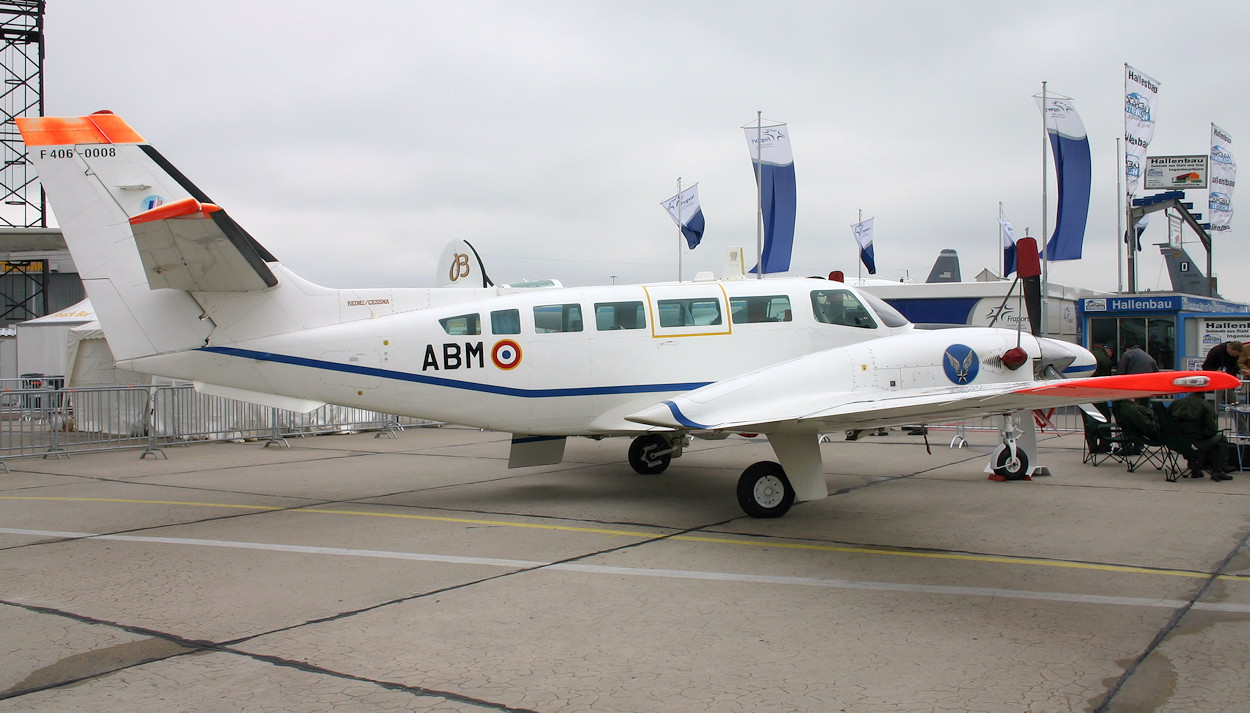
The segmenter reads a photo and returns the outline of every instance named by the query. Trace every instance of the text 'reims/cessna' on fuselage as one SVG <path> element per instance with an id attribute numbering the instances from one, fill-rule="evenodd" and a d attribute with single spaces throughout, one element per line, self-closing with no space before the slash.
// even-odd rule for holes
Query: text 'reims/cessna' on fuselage
<path id="1" fill-rule="evenodd" d="M 16 120 L 119 367 L 193 382 L 203 391 L 301 411 L 332 403 L 513 433 L 510 467 L 560 462 L 566 436 L 633 436 L 628 460 L 638 472 L 660 472 L 696 436 L 715 438 L 731 432 L 765 433 L 778 459 L 747 467 L 736 488 L 740 504 L 753 517 L 781 516 L 795 502 L 827 495 L 818 434 L 1119 398 L 1229 387 L 1226 377 L 1200 371 L 1042 381 L 1034 376 L 1055 371 L 1078 377 L 1094 369 L 1093 355 L 1074 344 L 984 327 L 920 332 L 882 301 L 837 282 L 799 278 L 535 289 L 505 286 L 329 290 L 295 276 L 117 115 L 105 112 L 82 117 Z M 1007 471 L 1021 464 L 1010 457 L 997 465 Z"/>

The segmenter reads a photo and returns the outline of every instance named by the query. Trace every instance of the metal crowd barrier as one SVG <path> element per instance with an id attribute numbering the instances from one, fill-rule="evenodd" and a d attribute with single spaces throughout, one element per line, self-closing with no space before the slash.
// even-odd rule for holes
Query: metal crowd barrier
<path id="1" fill-rule="evenodd" d="M 64 456 L 71 453 L 138 448 L 144 448 L 143 455 L 163 456 L 163 446 L 226 440 L 266 440 L 266 445 L 285 445 L 287 437 L 373 430 L 388 436 L 408 425 L 431 425 L 435 422 L 337 406 L 325 406 L 309 413 L 299 413 L 199 393 L 190 385 L 157 385 L 79 388 L 28 388 L 30 379 L 0 380 L 0 465 L 7 471 L 7 458 L 35 456 Z"/>
<path id="2" fill-rule="evenodd" d="M 0 466 L 7 470 L 5 460 L 17 457 L 64 455 L 81 452 L 144 448 L 142 455 L 164 456 L 162 447 L 212 441 L 265 440 L 265 445 L 285 446 L 289 437 L 376 430 L 379 436 L 389 436 L 409 425 L 431 425 L 435 422 L 331 405 L 304 414 L 196 392 L 191 385 L 153 385 L 59 389 L 61 377 L 36 377 L 0 379 Z M 1078 407 L 1065 407 L 1047 411 L 1047 423 L 1039 425 L 1039 431 L 1063 434 L 1084 432 L 1084 425 Z M 988 416 L 929 424 L 929 429 L 958 433 L 999 430 L 997 417 Z M 1233 424 L 1234 411 L 1221 403 L 1221 417 L 1230 433 L 1250 432 L 1245 424 Z M 1221 395 L 1222 399 L 1244 404 L 1247 400 L 1244 387 L 1235 394 Z"/>

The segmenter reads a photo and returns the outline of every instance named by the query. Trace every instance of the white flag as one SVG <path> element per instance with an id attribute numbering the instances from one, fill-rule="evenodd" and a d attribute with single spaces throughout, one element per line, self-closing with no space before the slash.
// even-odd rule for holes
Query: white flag
<path id="1" fill-rule="evenodd" d="M 1146 160 L 1147 148 L 1153 136 L 1155 124 L 1155 114 L 1159 82 L 1125 64 L 1125 167 L 1126 189 L 1128 195 L 1134 195 L 1138 189 Z"/>
<path id="2" fill-rule="evenodd" d="M 679 227 L 682 234 L 685 238 L 690 249 L 694 249 L 701 241 L 702 235 L 705 229 L 705 221 L 700 204 L 696 182 L 678 194 L 665 200 L 661 204 Z"/>
<path id="3" fill-rule="evenodd" d="M 1211 130 L 1209 208 L 1211 232 L 1230 230 L 1230 223 L 1233 212 L 1232 199 L 1236 174 L 1236 165 L 1233 157 L 1231 136 L 1221 128 L 1212 123 Z"/>

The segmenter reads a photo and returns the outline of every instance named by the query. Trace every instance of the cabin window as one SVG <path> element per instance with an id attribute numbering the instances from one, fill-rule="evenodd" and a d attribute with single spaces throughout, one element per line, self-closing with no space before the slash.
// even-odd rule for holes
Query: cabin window
<path id="1" fill-rule="evenodd" d="M 791 302 L 788 296 L 784 295 L 766 296 L 735 297 L 730 299 L 731 320 L 735 324 L 769 322 L 788 322 L 792 320 Z"/>
<path id="2" fill-rule="evenodd" d="M 644 304 L 640 301 L 595 303 L 596 329 L 601 331 L 642 329 L 646 327 Z"/>
<path id="3" fill-rule="evenodd" d="M 583 329 L 581 305 L 577 304 L 557 304 L 538 306 L 534 307 L 535 332 L 540 333 L 581 332 Z"/>
<path id="4" fill-rule="evenodd" d="M 498 310 L 490 312 L 491 325 L 492 333 L 496 335 L 513 335 L 521 333 L 520 323 L 519 310 L 515 309 L 508 309 L 506 310 Z"/>
<path id="5" fill-rule="evenodd" d="M 481 324 L 480 315 L 476 313 L 472 313 L 445 318 L 439 320 L 442 327 L 447 334 L 456 336 L 469 335 L 477 335 L 481 334 Z"/>
<path id="6" fill-rule="evenodd" d="M 820 323 L 853 327 L 875 329 L 877 325 L 870 312 L 854 294 L 846 290 L 814 290 L 810 293 L 814 316 Z"/>
<path id="7" fill-rule="evenodd" d="M 661 327 L 704 326 L 722 324 L 721 302 L 713 297 L 701 298 L 658 300 L 657 307 Z"/>

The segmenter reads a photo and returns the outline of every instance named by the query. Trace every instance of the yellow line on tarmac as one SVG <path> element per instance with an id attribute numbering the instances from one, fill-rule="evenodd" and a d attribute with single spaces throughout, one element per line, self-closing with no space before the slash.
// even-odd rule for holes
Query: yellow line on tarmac
<path id="1" fill-rule="evenodd" d="M 1063 568 L 1105 572 L 1160 575 L 1202 579 L 1210 576 L 1202 572 L 1019 557 L 932 552 L 898 549 L 779 542 L 697 535 L 669 535 L 636 531 L 442 516 L 332 509 L 287 507 L 184 501 L 106 498 L 28 496 L 0 496 L 0 500 L 84 502 L 156 505 L 216 508 L 263 512 L 267 511 L 391 518 L 485 526 L 518 528 L 652 539 L 667 539 L 710 544 L 872 555 Z M 1220 574 L 1218 579 L 1250 581 L 1250 575 Z"/>

